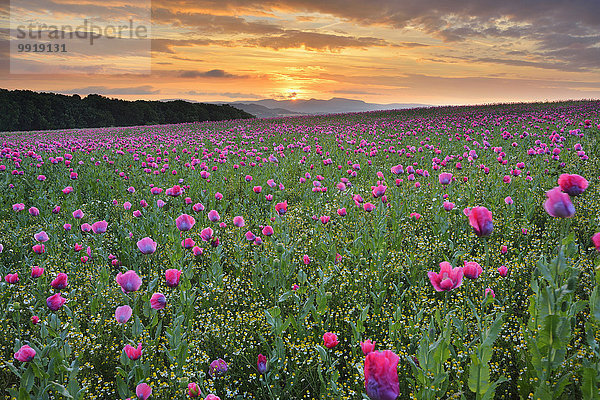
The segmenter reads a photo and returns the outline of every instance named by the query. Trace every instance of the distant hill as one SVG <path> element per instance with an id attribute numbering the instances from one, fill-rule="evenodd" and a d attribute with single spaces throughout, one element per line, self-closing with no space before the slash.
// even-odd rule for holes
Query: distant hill
<path id="1" fill-rule="evenodd" d="M 241 103 L 235 103 L 234 106 L 238 108 L 259 118 L 282 117 L 288 116 L 303 115 L 303 113 L 294 112 L 286 109 L 277 107 L 275 108 L 269 108 L 262 105 L 250 103 L 251 104 Z"/>
<path id="2" fill-rule="evenodd" d="M 404 109 L 411 108 L 428 107 L 431 105 L 416 103 L 399 103 L 387 104 L 367 103 L 361 100 L 357 100 L 342 98 L 334 98 L 327 100 L 312 99 L 306 100 L 280 100 L 266 99 L 255 101 L 239 101 L 227 103 L 239 108 L 263 118 L 263 115 L 249 111 L 251 106 L 259 106 L 267 108 L 254 108 L 257 112 L 259 111 L 266 116 L 283 116 L 297 114 L 307 115 L 308 114 L 324 114 L 337 113 L 360 112 L 383 110 Z"/>
<path id="3" fill-rule="evenodd" d="M 129 126 L 167 124 L 189 122 L 253 118 L 254 116 L 227 104 L 223 105 L 187 102 L 182 100 L 168 101 L 147 101 L 143 100 L 131 101 L 112 99 L 96 94 L 91 94 L 84 98 L 76 94 L 70 96 L 52 93 L 41 93 L 25 90 L 13 90 L 0 89 L 0 131 L 15 131 L 44 130 L 117 126 Z"/>

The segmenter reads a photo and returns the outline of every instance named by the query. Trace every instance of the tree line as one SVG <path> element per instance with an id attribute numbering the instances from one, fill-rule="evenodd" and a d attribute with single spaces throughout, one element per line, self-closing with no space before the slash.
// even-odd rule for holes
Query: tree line
<path id="1" fill-rule="evenodd" d="M 167 101 L 150 101 L 144 100 L 128 101 L 109 98 L 96 94 L 91 94 L 83 98 L 77 94 L 69 95 L 50 93 L 40 93 L 28 90 L 13 90 L 0 89 L 0 131 L 19 131 L 126 126 L 166 124 L 190 122 L 254 118 L 250 114 L 226 104 L 222 105 L 189 102 L 181 100 Z"/>

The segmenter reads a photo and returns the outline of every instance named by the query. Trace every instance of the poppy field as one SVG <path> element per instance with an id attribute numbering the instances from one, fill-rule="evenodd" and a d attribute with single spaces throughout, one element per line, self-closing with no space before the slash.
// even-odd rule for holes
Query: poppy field
<path id="1" fill-rule="evenodd" d="M 600 101 L 429 108 L 396 111 L 166 125 L 1 134 L 0 155 L 0 274 L 0 394 L 11 399 L 363 399 L 599 399 L 600 380 L 600 213 Z"/>

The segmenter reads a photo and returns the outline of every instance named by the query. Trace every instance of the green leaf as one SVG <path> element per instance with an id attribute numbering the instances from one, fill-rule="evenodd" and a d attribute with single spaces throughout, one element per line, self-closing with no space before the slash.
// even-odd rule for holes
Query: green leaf
<path id="1" fill-rule="evenodd" d="M 50 382 L 50 384 L 54 390 L 69 399 L 72 399 L 73 397 L 71 395 L 64 386 L 56 382 Z"/>
<path id="2" fill-rule="evenodd" d="M 327 353 L 325 349 L 321 346 L 319 345 L 317 345 L 315 346 L 320 356 L 323 363 L 325 363 L 327 359 Z"/>
<path id="3" fill-rule="evenodd" d="M 596 370 L 593 368 L 587 367 L 582 369 L 582 383 L 581 387 L 582 395 L 584 400 L 595 400 L 600 399 L 600 393 L 598 388 L 597 375 Z"/>
<path id="4" fill-rule="evenodd" d="M 25 388 L 23 387 L 22 386 L 19 390 L 18 396 L 18 400 L 30 400 L 31 398 L 29 394 Z"/>
<path id="5" fill-rule="evenodd" d="M 494 321 L 487 331 L 486 336 L 482 345 L 483 347 L 487 347 L 492 348 L 493 344 L 497 338 L 502 328 L 503 324 L 503 320 L 504 314 L 500 314 Z"/>
<path id="6" fill-rule="evenodd" d="M 124 399 L 129 397 L 129 389 L 127 385 L 123 379 L 119 376 L 116 377 L 117 381 L 117 389 L 121 398 Z"/>
<path id="7" fill-rule="evenodd" d="M 27 392 L 29 392 L 33 386 L 35 376 L 31 362 L 28 366 L 28 367 L 21 377 L 21 382 L 20 386 L 21 388 L 25 388 Z"/>

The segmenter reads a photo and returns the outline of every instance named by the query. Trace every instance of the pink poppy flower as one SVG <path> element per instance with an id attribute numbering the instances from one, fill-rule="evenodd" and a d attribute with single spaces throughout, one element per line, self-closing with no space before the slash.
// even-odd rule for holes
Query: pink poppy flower
<path id="1" fill-rule="evenodd" d="M 399 394 L 399 386 L 397 369 L 399 358 L 396 354 L 389 350 L 382 351 L 384 352 L 375 351 L 371 352 L 366 356 L 364 368 L 365 384 L 365 390 L 370 399 L 375 400 L 395 400 Z"/>
<path id="2" fill-rule="evenodd" d="M 28 345 L 24 345 L 15 353 L 14 354 L 14 359 L 15 359 L 21 362 L 28 362 L 32 360 L 33 360 L 36 355 L 36 351 Z"/>
<path id="3" fill-rule="evenodd" d="M 490 211 L 485 207 L 475 207 L 471 209 L 468 215 L 470 223 L 475 233 L 479 237 L 486 237 L 490 235 L 493 231 L 493 226 L 492 215 Z"/>
<path id="4" fill-rule="evenodd" d="M 117 322 L 123 324 L 125 323 L 131 318 L 132 314 L 132 308 L 127 305 L 123 305 L 125 306 L 120 306 L 116 308 L 115 313 L 115 318 Z"/>
<path id="5" fill-rule="evenodd" d="M 429 279 L 435 290 L 439 292 L 444 291 L 448 291 L 459 287 L 462 285 L 463 275 L 463 268 L 459 267 L 453 268 L 450 263 L 446 262 L 442 262 L 440 265 L 440 272 L 436 273 L 432 271 L 429 271 L 428 274 Z"/>
<path id="6" fill-rule="evenodd" d="M 157 247 L 157 243 L 150 238 L 149 237 L 145 237 L 137 242 L 137 246 L 141 253 L 144 254 L 152 254 L 156 251 Z"/>
<path id="7" fill-rule="evenodd" d="M 561 218 L 567 218 L 572 217 L 575 213 L 575 209 L 572 203 L 568 194 L 561 192 L 561 188 L 557 187 L 546 192 L 547 199 L 544 204 L 544 208 L 548 214 L 554 217 Z"/>
<path id="8" fill-rule="evenodd" d="M 373 342 L 369 339 L 366 340 L 361 342 L 360 343 L 360 344 L 362 351 L 365 356 L 374 351 L 375 347 L 375 342 Z"/>
<path id="9" fill-rule="evenodd" d="M 176 224 L 177 228 L 181 231 L 187 231 L 191 230 L 195 223 L 195 219 L 191 216 L 187 214 L 181 214 L 176 220 Z"/>
<path id="10" fill-rule="evenodd" d="M 323 336 L 324 343 L 325 347 L 329 348 L 330 349 L 338 345 L 339 343 L 338 339 L 336 334 L 331 332 L 326 332 Z"/>
<path id="11" fill-rule="evenodd" d="M 142 353 L 142 346 L 139 342 L 137 348 L 134 347 L 128 344 L 124 347 L 124 350 L 126 354 L 129 359 L 134 361 L 139 359 L 141 357 Z"/>
<path id="12" fill-rule="evenodd" d="M 138 276 L 136 272 L 132 270 L 129 270 L 125 273 L 119 272 L 115 279 L 117 283 L 121 286 L 123 293 L 128 293 L 137 291 L 141 287 L 142 279 Z"/>

